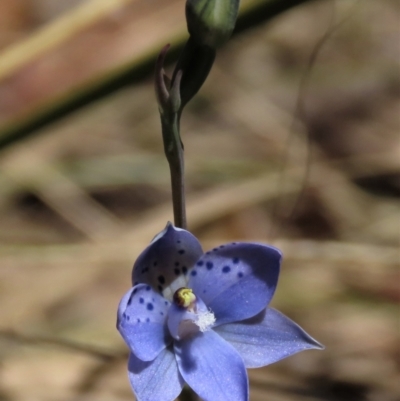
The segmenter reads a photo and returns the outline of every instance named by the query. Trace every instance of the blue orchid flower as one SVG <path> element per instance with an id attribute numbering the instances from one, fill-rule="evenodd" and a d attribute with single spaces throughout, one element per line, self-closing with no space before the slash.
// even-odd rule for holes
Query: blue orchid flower
<path id="1" fill-rule="evenodd" d="M 122 299 L 119 305 L 117 327 L 131 351 L 128 364 L 128 372 L 131 385 L 138 401 L 172 401 L 179 395 L 185 382 L 205 401 L 249 401 L 249 388 L 246 368 L 254 368 L 267 365 L 306 349 L 322 349 L 321 345 L 295 323 L 276 310 L 268 307 L 276 288 L 280 269 L 281 253 L 274 247 L 252 243 L 232 243 L 220 246 L 204 254 L 199 242 L 190 232 L 175 227 L 169 222 L 165 229 L 157 235 L 135 262 L 132 275 L 133 286 Z"/>

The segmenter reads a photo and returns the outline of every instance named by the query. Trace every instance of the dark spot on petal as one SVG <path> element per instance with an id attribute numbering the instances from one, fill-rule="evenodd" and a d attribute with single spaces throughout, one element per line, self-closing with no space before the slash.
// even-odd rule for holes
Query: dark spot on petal
<path id="1" fill-rule="evenodd" d="M 124 317 L 122 318 L 126 318 L 126 313 L 124 312 L 122 316 Z"/>
<path id="2" fill-rule="evenodd" d="M 180 264 L 177 260 L 175 263 L 175 266 L 179 266 Z"/>
<path id="3" fill-rule="evenodd" d="M 191 273 L 191 276 L 196 276 L 197 275 L 197 271 L 195 270 L 194 269 Z"/>
<path id="4" fill-rule="evenodd" d="M 132 295 L 136 294 L 137 290 L 137 288 L 135 288 L 134 290 L 133 288 Z"/>
<path id="5" fill-rule="evenodd" d="M 150 321 L 150 319 L 148 318 L 146 318 L 146 322 L 149 323 Z"/>
<path id="6" fill-rule="evenodd" d="M 158 280 L 160 284 L 165 284 L 165 277 L 161 275 L 158 277 Z"/>
<path id="7" fill-rule="evenodd" d="M 130 316 L 128 315 L 126 315 L 126 320 L 129 321 L 130 320 Z"/>
<path id="8" fill-rule="evenodd" d="M 241 272 L 240 272 L 236 275 L 240 278 L 244 277 L 243 276 L 243 273 Z"/>
<path id="9" fill-rule="evenodd" d="M 128 300 L 127 304 L 128 306 L 131 305 L 132 301 L 132 295 L 135 293 L 132 293 L 132 294 Z"/>
<path id="10" fill-rule="evenodd" d="M 229 271 L 231 270 L 230 266 L 225 266 L 222 268 L 222 272 L 225 273 L 231 272 Z"/>
<path id="11" fill-rule="evenodd" d="M 209 260 L 206 264 L 207 269 L 210 270 L 214 267 L 213 263 L 210 261 Z"/>
<path id="12" fill-rule="evenodd" d="M 226 246 L 222 245 L 218 248 L 222 249 Z"/>
<path id="13" fill-rule="evenodd" d="M 179 276 L 180 274 L 180 269 L 176 268 L 174 270 L 175 275 Z"/>
<path id="14" fill-rule="evenodd" d="M 236 242 L 232 242 L 232 245 L 236 245 L 237 243 Z"/>
<path id="15" fill-rule="evenodd" d="M 198 261 L 197 264 L 197 266 L 203 266 L 204 262 L 202 261 Z"/>
<path id="16" fill-rule="evenodd" d="M 140 323 L 141 322 L 139 318 L 137 319 L 137 323 Z"/>
<path id="17" fill-rule="evenodd" d="M 163 302 L 166 304 L 164 305 L 168 305 L 168 301 Z"/>
<path id="18" fill-rule="evenodd" d="M 142 305 L 144 303 L 144 299 L 142 298 L 140 298 L 139 301 Z"/>
<path id="19" fill-rule="evenodd" d="M 238 260 L 240 259 L 236 257 L 233 259 L 233 263 L 236 264 L 238 264 L 240 260 Z"/>
<path id="20" fill-rule="evenodd" d="M 185 253 L 185 250 L 182 249 L 177 252 L 182 255 L 183 254 Z"/>
<path id="21" fill-rule="evenodd" d="M 160 315 L 164 316 L 164 312 L 160 312 Z"/>
<path id="22" fill-rule="evenodd" d="M 213 248 L 212 251 L 215 252 L 219 249 L 217 248 Z"/>
<path id="23" fill-rule="evenodd" d="M 147 310 L 151 311 L 152 309 L 153 311 L 154 307 L 152 303 L 147 303 Z"/>
<path id="24" fill-rule="evenodd" d="M 187 274 L 188 269 L 187 268 L 186 266 L 182 266 L 182 270 L 183 274 Z"/>
<path id="25" fill-rule="evenodd" d="M 206 290 L 203 290 L 203 294 L 207 293 L 206 292 Z"/>
<path id="26" fill-rule="evenodd" d="M 150 285 L 149 287 L 148 285 L 146 288 L 146 291 L 150 291 L 151 289 Z"/>
<path id="27" fill-rule="evenodd" d="M 179 240 L 177 240 L 177 243 L 181 243 L 181 241 Z"/>

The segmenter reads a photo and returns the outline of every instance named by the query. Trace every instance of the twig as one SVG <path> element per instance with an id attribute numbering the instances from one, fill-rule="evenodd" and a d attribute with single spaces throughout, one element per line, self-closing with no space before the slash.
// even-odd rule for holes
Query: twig
<path id="1" fill-rule="evenodd" d="M 66 349 L 68 350 L 86 354 L 90 356 L 98 358 L 105 361 L 112 361 L 127 358 L 128 354 L 127 351 L 117 351 L 105 350 L 89 345 L 77 343 L 64 339 L 42 336 L 32 336 L 20 333 L 17 332 L 11 329 L 6 329 L 4 330 L 0 330 L 0 337 L 9 340 L 24 344 L 41 345 L 51 345 Z"/>

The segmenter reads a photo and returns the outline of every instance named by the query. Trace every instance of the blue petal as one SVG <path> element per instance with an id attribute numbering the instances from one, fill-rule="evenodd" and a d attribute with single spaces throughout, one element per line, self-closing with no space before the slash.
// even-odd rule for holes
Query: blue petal
<path id="1" fill-rule="evenodd" d="M 139 284 L 131 289 L 121 300 L 118 310 L 118 314 L 117 327 L 125 341 L 135 355 L 140 359 L 144 361 L 150 361 L 156 358 L 159 353 L 172 341 L 167 328 L 167 318 L 170 302 L 166 300 L 160 295 L 152 290 L 150 286 L 143 284 Z"/>
<path id="2" fill-rule="evenodd" d="M 185 230 L 175 227 L 169 222 L 165 229 L 155 237 L 151 243 L 142 253 L 136 261 L 133 268 L 132 277 L 133 284 L 143 283 L 151 285 L 153 288 L 163 294 L 167 299 L 172 300 L 173 293 L 179 288 L 187 285 L 187 277 L 188 271 L 200 257 L 203 253 L 200 243 L 191 233 Z"/>
<path id="3" fill-rule="evenodd" d="M 211 330 L 204 333 L 200 333 L 192 337 L 179 341 L 175 341 L 175 353 L 181 375 L 191 388 L 205 401 L 248 401 L 248 382 L 247 373 L 242 359 L 234 348 L 217 334 Z"/>
<path id="4" fill-rule="evenodd" d="M 281 253 L 275 248 L 269 246 L 250 243 L 233 243 L 227 245 L 223 245 L 217 248 L 201 257 L 192 271 L 189 280 L 189 286 L 197 296 L 201 297 L 207 306 L 212 310 L 217 320 L 216 325 L 243 320 L 254 316 L 266 308 L 274 293 L 277 284 L 280 267 Z"/>
<path id="5" fill-rule="evenodd" d="M 254 368 L 264 366 L 278 361 L 301 351 L 309 349 L 322 349 L 323 346 L 306 333 L 302 328 L 277 310 L 268 308 L 256 316 L 243 322 L 226 324 L 215 329 L 223 338 L 232 344 L 242 357 L 247 368 Z"/>
<path id="6" fill-rule="evenodd" d="M 131 385 L 138 401 L 172 401 L 176 399 L 181 392 L 184 382 L 179 372 L 174 354 L 170 349 L 164 349 L 153 362 L 142 362 L 131 353 L 128 364 L 128 374 Z"/>

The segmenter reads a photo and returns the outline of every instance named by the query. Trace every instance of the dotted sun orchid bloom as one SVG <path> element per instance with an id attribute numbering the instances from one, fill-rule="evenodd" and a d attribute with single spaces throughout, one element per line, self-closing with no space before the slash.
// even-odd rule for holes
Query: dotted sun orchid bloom
<path id="1" fill-rule="evenodd" d="M 133 286 L 122 299 L 119 305 L 117 327 L 131 351 L 128 366 L 129 379 L 138 401 L 173 401 L 180 393 L 185 382 L 205 401 L 249 401 L 249 388 L 246 368 L 254 368 L 267 365 L 306 349 L 319 349 L 323 347 L 295 323 L 276 310 L 268 307 L 277 285 L 281 258 L 281 253 L 274 247 L 252 243 L 232 243 L 220 246 L 204 254 L 199 242 L 190 232 L 175 227 L 169 222 L 165 229 L 157 235 L 136 261 L 132 276 Z"/>

